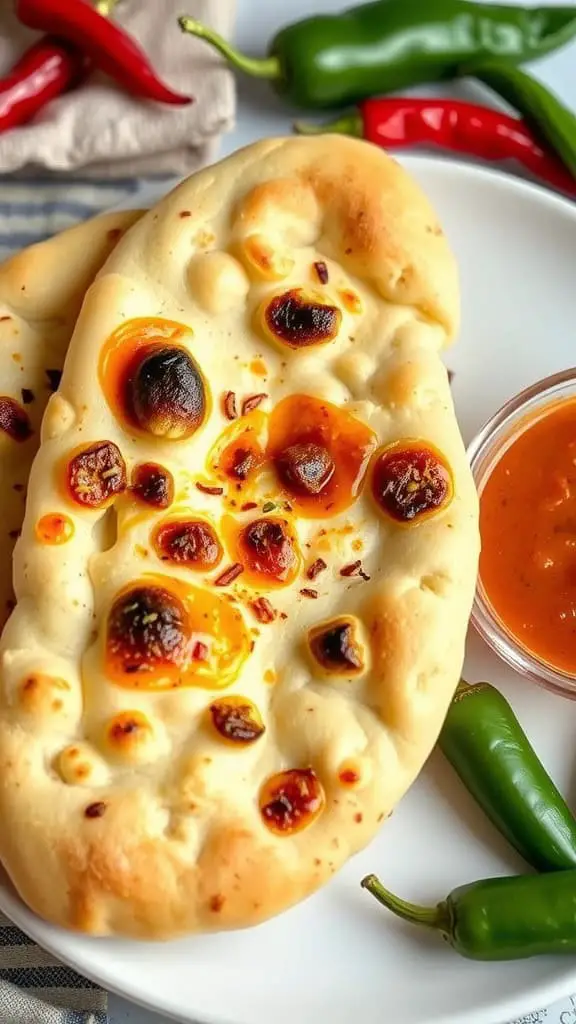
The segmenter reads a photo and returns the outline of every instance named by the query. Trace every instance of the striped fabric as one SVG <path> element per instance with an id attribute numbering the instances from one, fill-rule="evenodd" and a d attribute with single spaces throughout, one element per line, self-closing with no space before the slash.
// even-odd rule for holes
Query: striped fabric
<path id="1" fill-rule="evenodd" d="M 120 179 L 97 182 L 79 179 L 64 181 L 60 179 L 47 177 L 31 179 L 0 179 L 0 261 L 16 251 L 53 235 L 104 210 L 123 203 L 129 204 L 132 196 L 136 197 L 143 187 L 142 181 L 135 179 Z"/>
<path id="2" fill-rule="evenodd" d="M 0 1024 L 107 1024 L 107 994 L 91 982 L 79 976 L 71 969 L 63 965 L 27 937 L 4 916 L 0 913 Z"/>

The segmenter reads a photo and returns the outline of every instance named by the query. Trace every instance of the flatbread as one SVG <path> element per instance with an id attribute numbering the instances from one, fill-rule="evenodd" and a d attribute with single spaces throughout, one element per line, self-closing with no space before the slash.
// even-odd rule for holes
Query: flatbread
<path id="1" fill-rule="evenodd" d="M 373 837 L 423 765 L 436 739 L 460 673 L 479 551 L 477 498 L 439 352 L 457 330 L 459 300 L 456 264 L 429 202 L 401 167 L 381 151 L 357 140 L 326 138 L 263 141 L 192 177 L 142 218 L 121 241 L 87 294 L 69 350 L 62 381 L 45 414 L 42 445 L 31 474 L 25 522 L 15 553 L 16 608 L 3 635 L 0 734 L 0 853 L 24 901 L 48 920 L 93 934 L 157 937 L 254 925 L 309 895 Z M 60 543 L 47 543 L 44 525 L 52 516 L 67 517 Z"/>
<path id="2" fill-rule="evenodd" d="M 121 236 L 141 214 L 129 211 L 103 215 L 70 229 L 47 241 L 31 246 L 0 264 L 0 426 L 0 627 L 1 629 L 14 605 L 11 568 L 13 548 L 22 524 L 30 466 L 40 442 L 40 424 L 49 397 L 58 387 L 67 347 L 87 288 Z"/>

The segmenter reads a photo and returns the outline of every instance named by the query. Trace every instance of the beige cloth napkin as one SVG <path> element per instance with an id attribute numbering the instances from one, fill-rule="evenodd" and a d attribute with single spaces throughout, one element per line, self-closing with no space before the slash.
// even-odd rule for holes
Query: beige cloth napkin
<path id="1" fill-rule="evenodd" d="M 232 127 L 234 114 L 233 76 L 207 44 L 182 34 L 177 23 L 178 14 L 187 13 L 228 36 L 232 33 L 235 0 L 120 0 L 112 16 L 138 39 L 163 79 L 176 90 L 196 97 L 190 106 L 174 107 L 143 101 L 131 96 L 104 75 L 94 73 L 81 88 L 54 100 L 29 124 L 0 135 L 0 174 L 40 168 L 84 176 L 115 177 L 169 173 L 183 176 L 211 158 L 218 136 Z M 19 25 L 13 13 L 13 0 L 0 0 L 0 74 L 5 74 L 36 34 Z"/>

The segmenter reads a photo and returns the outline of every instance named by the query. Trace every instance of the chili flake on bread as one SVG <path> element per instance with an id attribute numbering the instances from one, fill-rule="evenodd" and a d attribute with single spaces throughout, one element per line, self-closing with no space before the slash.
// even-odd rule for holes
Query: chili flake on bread
<path id="1" fill-rule="evenodd" d="M 85 298 L 59 387 L 45 414 L 42 445 L 32 471 L 24 527 L 15 553 L 16 608 L 2 637 L 0 857 L 23 897 L 42 917 L 93 934 L 152 938 L 256 924 L 309 895 L 373 837 L 421 768 L 436 739 L 461 670 L 479 550 L 477 499 L 439 353 L 458 330 L 458 282 L 454 259 L 426 197 L 395 161 L 366 143 L 337 137 L 263 141 L 190 178 L 143 217 L 120 242 Z M 73 526 L 57 545 L 45 542 L 46 516 L 68 517 Z"/>

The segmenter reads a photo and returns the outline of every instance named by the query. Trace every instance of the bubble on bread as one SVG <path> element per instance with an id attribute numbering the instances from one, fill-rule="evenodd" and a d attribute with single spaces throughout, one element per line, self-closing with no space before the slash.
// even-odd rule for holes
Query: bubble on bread
<path id="1" fill-rule="evenodd" d="M 191 292 L 199 306 L 209 314 L 220 314 L 243 306 L 250 287 L 250 282 L 244 269 L 235 257 L 225 252 L 216 251 L 195 256 L 191 261 L 188 270 L 188 281 Z"/>
<path id="2" fill-rule="evenodd" d="M 276 245 L 261 234 L 254 234 L 245 238 L 239 247 L 240 253 L 248 268 L 256 277 L 271 281 L 278 281 L 287 277 L 293 271 L 295 263 L 294 259 Z"/>
<path id="3" fill-rule="evenodd" d="M 50 397 L 46 409 L 42 425 L 42 431 L 43 437 L 50 441 L 66 434 L 74 425 L 77 419 L 77 410 L 64 396 L 57 392 Z"/>
<path id="4" fill-rule="evenodd" d="M 47 722 L 55 718 L 68 718 L 70 711 L 75 710 L 76 701 L 73 687 L 66 679 L 41 672 L 31 671 L 21 681 L 19 689 L 19 706 L 23 711 L 39 720 L 45 719 Z"/>
<path id="5" fill-rule="evenodd" d="M 124 710 L 113 717 L 103 727 L 101 740 L 103 751 L 113 760 L 132 765 L 148 764 L 169 751 L 169 742 L 159 722 L 152 723 L 150 717 L 139 710 Z"/>
<path id="6" fill-rule="evenodd" d="M 345 759 L 339 766 L 337 772 L 338 783 L 346 789 L 360 790 L 369 784 L 372 778 L 373 766 L 372 761 L 367 756 L 356 756 Z"/>
<path id="7" fill-rule="evenodd" d="M 78 741 L 64 748 L 56 758 L 55 767 L 59 775 L 67 785 L 88 787 L 103 786 L 109 781 L 110 773 L 108 765 L 90 744 L 82 741 Z"/>

